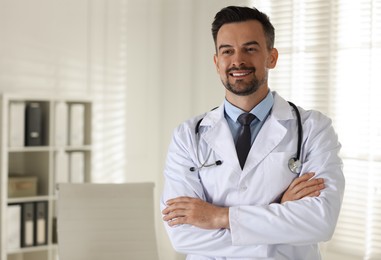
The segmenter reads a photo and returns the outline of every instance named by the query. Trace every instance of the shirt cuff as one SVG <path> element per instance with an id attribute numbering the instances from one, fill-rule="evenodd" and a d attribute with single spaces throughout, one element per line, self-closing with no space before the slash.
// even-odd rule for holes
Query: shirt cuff
<path id="1" fill-rule="evenodd" d="M 239 233 L 240 235 L 240 227 L 239 222 L 240 224 L 239 213 L 239 207 L 230 207 L 229 210 L 229 221 L 231 236 L 232 241 L 232 245 L 235 246 L 242 245 L 242 242 Z"/>

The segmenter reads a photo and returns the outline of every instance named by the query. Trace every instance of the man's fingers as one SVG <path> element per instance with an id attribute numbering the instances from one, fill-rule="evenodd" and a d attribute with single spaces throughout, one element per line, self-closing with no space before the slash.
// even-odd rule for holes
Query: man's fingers
<path id="1" fill-rule="evenodd" d="M 313 192 L 319 191 L 325 188 L 325 186 L 322 179 L 318 179 L 320 180 L 315 180 L 311 181 L 311 183 L 300 190 L 296 193 L 297 196 L 301 198 L 309 195 L 310 194 L 315 193 Z"/>
<path id="2" fill-rule="evenodd" d="M 162 214 L 164 215 L 163 220 L 168 221 L 172 221 L 175 219 L 179 218 L 183 218 L 187 216 L 188 212 L 194 209 L 198 203 L 198 199 L 193 198 L 189 197 L 179 197 L 177 198 L 171 199 L 167 201 L 167 206 L 166 208 L 162 210 Z"/>
<path id="3" fill-rule="evenodd" d="M 292 189 L 294 188 L 300 184 L 307 181 L 314 176 L 314 173 L 312 172 L 311 172 L 303 174 L 301 177 L 296 178 L 291 184 L 289 188 Z"/>
<path id="4" fill-rule="evenodd" d="M 321 192 L 319 191 L 315 191 L 311 193 L 306 196 L 312 197 L 315 197 L 320 195 Z"/>
<path id="5" fill-rule="evenodd" d="M 304 196 L 305 197 L 315 197 L 319 196 L 321 192 L 319 191 L 314 191 Z"/>
<path id="6" fill-rule="evenodd" d="M 179 210 L 183 210 L 187 209 L 188 204 L 187 203 L 179 202 L 175 202 L 177 203 L 172 203 L 167 206 L 162 212 L 164 214 L 170 214 L 168 213 L 173 212 Z"/>
<path id="7" fill-rule="evenodd" d="M 185 209 L 181 209 L 176 208 L 172 209 L 168 209 L 167 213 L 164 213 L 164 211 L 166 210 L 163 210 L 163 214 L 164 214 L 163 219 L 165 221 L 170 221 L 174 219 L 186 216 L 187 212 L 187 210 Z"/>
<path id="8" fill-rule="evenodd" d="M 167 221 L 168 225 L 171 227 L 173 227 L 178 225 L 187 224 L 192 224 L 188 222 L 188 217 L 184 216 L 183 217 L 179 217 L 172 219 L 169 221 Z"/>
<path id="9" fill-rule="evenodd" d="M 302 182 L 299 183 L 292 188 L 292 190 L 294 193 L 298 193 L 306 189 L 308 190 L 312 190 L 308 188 L 314 188 L 321 189 L 325 187 L 323 186 L 319 186 L 320 184 L 324 184 L 324 179 L 320 178 L 316 178 L 318 179 L 310 179 L 306 181 Z"/>
<path id="10" fill-rule="evenodd" d="M 288 201 L 292 201 L 301 199 L 305 197 L 311 197 L 318 196 L 320 195 L 320 191 L 325 188 L 324 179 L 322 178 L 311 178 L 316 174 L 312 172 L 309 172 L 297 178 L 291 183 L 289 187 L 283 195 L 281 199 L 281 203 Z"/>
<path id="11" fill-rule="evenodd" d="M 190 202 L 193 198 L 194 200 L 194 198 L 183 196 L 175 198 L 174 199 L 170 199 L 167 201 L 166 202 L 167 205 L 171 205 L 175 203 L 188 202 Z"/>
<path id="12" fill-rule="evenodd" d="M 166 202 L 167 208 L 165 208 L 162 212 L 163 214 L 167 214 L 168 212 L 169 211 L 174 208 L 187 208 L 192 205 L 190 204 L 193 202 L 198 199 L 188 197 L 176 197 L 178 198 L 171 199 L 167 201 Z"/>

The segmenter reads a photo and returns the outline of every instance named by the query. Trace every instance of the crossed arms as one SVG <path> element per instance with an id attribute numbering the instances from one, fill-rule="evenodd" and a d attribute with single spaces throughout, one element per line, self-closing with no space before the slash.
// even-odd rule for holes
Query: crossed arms
<path id="1" fill-rule="evenodd" d="M 161 212 L 164 215 L 163 220 L 167 222 L 170 227 L 182 224 L 189 224 L 204 229 L 219 229 L 223 228 L 228 229 L 230 228 L 229 217 L 229 207 L 220 207 L 196 198 L 182 196 L 171 199 L 166 202 L 167 207 Z M 325 187 L 323 178 L 316 178 L 312 179 L 315 173 L 307 173 L 294 180 L 283 195 L 281 201 L 283 203 L 290 201 L 298 200 L 305 197 L 312 197 L 319 196 L 321 190 Z"/>

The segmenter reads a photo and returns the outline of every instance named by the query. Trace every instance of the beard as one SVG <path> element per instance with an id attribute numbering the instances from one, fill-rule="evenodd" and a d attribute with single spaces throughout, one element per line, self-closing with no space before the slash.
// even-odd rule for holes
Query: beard
<path id="1" fill-rule="evenodd" d="M 228 70 L 227 71 L 227 77 L 225 82 L 222 78 L 221 80 L 226 89 L 236 95 L 241 96 L 247 96 L 251 94 L 256 92 L 267 80 L 267 72 L 264 78 L 260 80 L 256 77 L 255 72 L 256 71 L 254 67 L 250 67 L 252 68 L 232 68 Z M 254 77 L 251 81 L 247 82 L 243 80 L 236 80 L 235 83 L 230 83 L 229 80 L 229 74 L 235 70 L 251 70 L 254 76 Z"/>

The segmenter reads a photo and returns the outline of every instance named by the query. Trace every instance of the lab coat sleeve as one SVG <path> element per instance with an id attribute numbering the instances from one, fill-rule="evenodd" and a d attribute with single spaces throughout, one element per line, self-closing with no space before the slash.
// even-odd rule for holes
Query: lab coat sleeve
<path id="1" fill-rule="evenodd" d="M 206 197 L 199 179 L 197 171 L 193 172 L 189 170 L 191 166 L 199 165 L 195 162 L 196 158 L 194 152 L 188 149 L 195 149 L 194 137 L 192 138 L 191 128 L 180 126 L 175 132 L 169 148 L 164 174 L 165 178 L 165 182 L 160 205 L 162 211 L 166 206 L 166 200 L 181 196 L 186 196 L 198 198 L 206 201 Z M 269 254 L 267 245 L 243 246 L 236 246 L 232 245 L 231 233 L 228 229 L 210 230 L 201 229 L 191 225 L 179 225 L 175 227 L 171 227 L 166 223 L 164 223 L 171 242 L 175 250 L 181 253 L 196 255 L 232 257 L 265 257 Z"/>
<path id="2" fill-rule="evenodd" d="M 303 126 L 305 139 L 304 144 L 304 160 L 302 173 L 311 172 L 315 172 L 317 178 L 324 178 L 325 182 L 326 188 L 321 191 L 321 195 L 317 197 L 307 197 L 300 200 L 287 202 L 282 204 L 277 204 L 250 206 L 243 206 L 231 207 L 229 211 L 230 224 L 230 228 L 232 236 L 233 245 L 245 246 L 256 244 L 287 244 L 298 245 L 315 244 L 319 242 L 329 240 L 333 234 L 337 221 L 342 202 L 345 183 L 342 168 L 342 162 L 338 155 L 341 146 L 336 135 L 329 119 L 317 112 L 311 112 L 316 114 L 311 115 Z"/>

